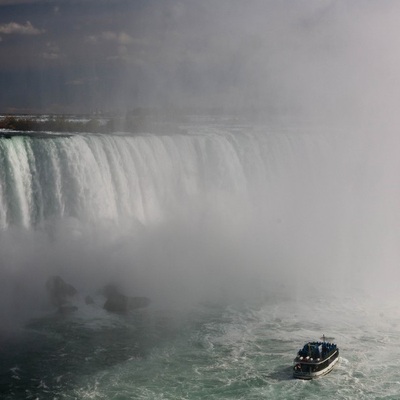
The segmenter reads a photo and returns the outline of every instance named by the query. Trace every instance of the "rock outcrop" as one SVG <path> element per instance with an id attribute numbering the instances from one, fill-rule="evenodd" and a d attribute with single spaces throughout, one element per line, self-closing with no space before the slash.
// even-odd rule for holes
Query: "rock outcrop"
<path id="1" fill-rule="evenodd" d="M 51 303 L 55 306 L 59 308 L 66 305 L 69 301 L 77 292 L 77 291 L 72 285 L 67 283 L 59 276 L 51 276 L 46 283 L 46 288 L 50 298 Z"/>
<path id="2" fill-rule="evenodd" d="M 80 304 L 76 289 L 70 284 L 66 282 L 59 276 L 51 276 L 46 283 L 46 287 L 51 303 L 57 308 L 59 313 L 63 315 L 67 315 L 78 310 L 77 304 Z M 102 308 L 110 312 L 124 313 L 141 308 L 147 307 L 150 303 L 149 299 L 145 297 L 134 297 L 123 294 L 116 285 L 110 284 L 104 287 L 101 291 L 97 293 L 103 295 L 106 299 L 106 300 Z M 84 299 L 85 305 L 95 305 L 94 299 L 88 295 Z"/>
<path id="3" fill-rule="evenodd" d="M 135 297 L 127 296 L 119 292 L 118 288 L 113 285 L 108 285 L 103 288 L 102 292 L 106 299 L 103 308 L 108 311 L 113 312 L 119 313 L 123 313 L 137 309 L 146 307 L 150 304 L 150 300 L 145 297 Z"/>
<path id="4" fill-rule="evenodd" d="M 85 296 L 85 304 L 87 305 L 94 304 L 94 302 L 93 298 L 89 295 Z"/>

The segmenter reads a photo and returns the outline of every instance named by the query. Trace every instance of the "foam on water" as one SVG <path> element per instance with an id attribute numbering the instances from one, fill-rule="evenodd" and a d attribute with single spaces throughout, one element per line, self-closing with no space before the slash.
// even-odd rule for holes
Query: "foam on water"
<path id="1" fill-rule="evenodd" d="M 15 339 L 2 340 L 8 351 L 2 350 L 1 391 L 4 399 L 23 398 L 110 398 L 114 397 L 147 399 L 172 398 L 258 399 L 267 397 L 273 399 L 321 398 L 344 399 L 395 398 L 398 392 L 400 377 L 400 316 L 396 303 L 359 296 L 311 298 L 300 303 L 294 300 L 272 299 L 259 303 L 228 305 L 203 305 L 184 313 L 173 310 L 151 308 L 146 311 L 126 316 L 111 316 L 105 313 L 98 313 L 86 318 L 84 312 L 65 318 L 54 316 L 35 320 Z M 323 334 L 332 337 L 340 348 L 341 355 L 339 364 L 329 375 L 312 382 L 293 380 L 291 366 L 297 351 L 307 340 L 319 338 Z"/>
<path id="2" fill-rule="evenodd" d="M 79 380 L 72 391 L 63 392 L 67 398 L 106 398 L 111 396 L 130 397 L 145 399 L 168 398 L 206 398 L 230 399 L 241 398 L 258 399 L 267 397 L 273 399 L 295 399 L 303 396 L 307 398 L 362 399 L 396 396 L 399 384 L 398 331 L 399 316 L 391 318 L 391 327 L 369 302 L 364 303 L 366 308 L 361 318 L 357 308 L 348 307 L 336 299 L 330 299 L 315 305 L 311 301 L 303 307 L 290 301 L 262 305 L 248 308 L 204 309 L 186 318 L 183 324 L 166 340 L 155 343 L 143 357 L 131 357 L 90 377 L 85 376 Z M 292 380 L 291 367 L 294 356 L 306 339 L 317 338 L 322 332 L 334 335 L 341 351 L 341 357 L 338 366 L 327 376 L 311 382 Z M 365 322 L 375 326 L 365 334 Z M 361 299 L 356 299 L 355 304 L 360 304 Z"/>

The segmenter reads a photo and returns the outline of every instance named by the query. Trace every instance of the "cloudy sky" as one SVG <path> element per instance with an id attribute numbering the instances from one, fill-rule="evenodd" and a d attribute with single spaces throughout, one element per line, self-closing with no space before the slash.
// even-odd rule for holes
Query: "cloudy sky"
<path id="1" fill-rule="evenodd" d="M 387 109 L 400 99 L 400 2 L 395 0 L 179 0 L 0 0 L 0 111 L 63 112 L 126 111 L 140 106 L 163 107 L 216 107 L 230 109 L 260 109 L 273 112 L 353 113 Z"/>

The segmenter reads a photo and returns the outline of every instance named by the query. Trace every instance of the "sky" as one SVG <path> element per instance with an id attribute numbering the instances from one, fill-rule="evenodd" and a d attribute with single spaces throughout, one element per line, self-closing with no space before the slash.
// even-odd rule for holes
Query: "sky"
<path id="1" fill-rule="evenodd" d="M 0 0 L 0 112 L 65 113 L 126 112 L 138 107 L 240 110 L 258 110 L 266 113 L 320 115 L 330 118 L 374 115 L 378 118 L 389 114 L 394 116 L 400 95 L 400 2 L 393 0 L 171 0 Z"/>

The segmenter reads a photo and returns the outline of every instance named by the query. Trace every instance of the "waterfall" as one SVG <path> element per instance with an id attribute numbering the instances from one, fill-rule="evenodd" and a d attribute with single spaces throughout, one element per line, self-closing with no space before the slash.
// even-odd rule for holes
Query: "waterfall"
<path id="1" fill-rule="evenodd" d="M 17 136 L 7 139 L 0 139 L 0 229 L 6 229 L 11 226 L 22 226 L 28 228 L 37 228 L 47 221 L 71 217 L 87 223 L 106 220 L 116 223 L 132 218 L 145 225 L 159 222 L 183 212 L 196 213 L 202 216 L 210 210 L 229 213 L 229 203 L 239 200 L 244 207 L 257 201 L 261 204 L 260 196 L 268 201 L 268 191 L 276 190 L 277 181 L 282 179 L 282 173 L 292 177 L 304 168 L 310 158 L 310 147 L 316 145 L 315 138 L 303 139 L 280 134 L 240 133 L 230 133 L 225 131 L 188 134 L 134 136 L 109 135 L 72 135 L 68 137 L 41 137 Z M 320 146 L 311 158 L 320 157 Z"/>

